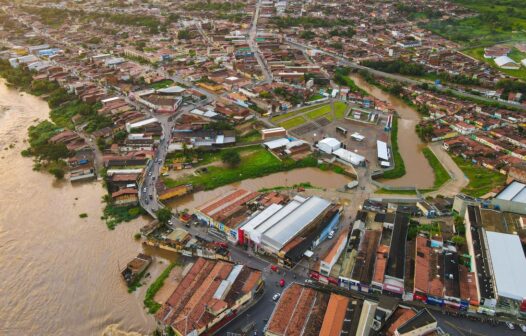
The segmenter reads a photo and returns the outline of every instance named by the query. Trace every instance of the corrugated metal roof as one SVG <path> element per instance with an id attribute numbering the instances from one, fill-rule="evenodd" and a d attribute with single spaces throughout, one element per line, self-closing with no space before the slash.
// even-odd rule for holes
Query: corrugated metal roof
<path id="1" fill-rule="evenodd" d="M 526 296 L 526 287 L 523 280 L 526 279 L 526 258 L 523 251 L 519 236 L 510 234 L 486 231 L 486 235 L 490 254 L 491 262 L 496 281 L 497 295 L 522 301 Z"/>
<path id="2" fill-rule="evenodd" d="M 287 145 L 290 141 L 289 139 L 285 138 L 279 138 L 281 139 L 276 139 L 271 141 L 265 142 L 264 145 L 265 146 L 270 149 L 274 149 L 282 147 Z"/>
<path id="3" fill-rule="evenodd" d="M 514 181 L 496 196 L 497 199 L 506 200 L 510 201 L 511 200 L 526 187 L 526 185 L 522 183 L 515 181 Z"/>
<path id="4" fill-rule="evenodd" d="M 383 159 L 381 160 L 389 161 L 389 157 L 387 144 L 385 142 L 378 140 L 377 141 L 377 146 L 378 158 Z"/>
<path id="5" fill-rule="evenodd" d="M 524 188 L 517 194 L 516 195 L 512 200 L 514 202 L 522 203 L 526 203 L 526 186 L 525 188 Z"/>
<path id="6" fill-rule="evenodd" d="M 271 227 L 263 233 L 262 241 L 277 250 L 279 250 L 331 205 L 330 201 L 314 196 L 308 199 L 303 203 L 294 209 L 289 215 L 285 217 L 275 225 Z"/>

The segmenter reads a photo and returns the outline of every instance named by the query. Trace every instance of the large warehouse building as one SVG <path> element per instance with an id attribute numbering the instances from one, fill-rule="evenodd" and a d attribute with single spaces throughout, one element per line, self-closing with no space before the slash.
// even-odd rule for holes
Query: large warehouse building
<path id="1" fill-rule="evenodd" d="M 277 257 L 280 262 L 285 263 L 285 259 L 296 260 L 301 257 L 303 253 L 325 237 L 327 232 L 331 230 L 338 222 L 339 214 L 334 205 L 330 201 L 314 196 L 307 198 L 296 195 L 286 204 L 272 204 L 262 211 L 249 218 L 240 229 L 246 241 L 258 252 Z"/>
<path id="2" fill-rule="evenodd" d="M 519 236 L 510 234 L 486 231 L 488 254 L 492 268 L 492 276 L 496 291 L 497 301 L 497 312 L 526 316 L 526 284 L 524 281 L 526 278 L 526 258 L 520 240 Z"/>

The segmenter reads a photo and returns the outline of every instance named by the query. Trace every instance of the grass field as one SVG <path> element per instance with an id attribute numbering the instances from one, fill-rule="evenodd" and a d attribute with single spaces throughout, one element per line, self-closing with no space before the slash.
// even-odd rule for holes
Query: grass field
<path id="1" fill-rule="evenodd" d="M 384 171 L 383 177 L 387 179 L 394 179 L 399 178 L 405 175 L 406 171 L 404 162 L 399 151 L 397 140 L 398 128 L 398 118 L 394 117 L 393 120 L 391 132 L 391 148 L 395 166 L 392 170 Z"/>
<path id="2" fill-rule="evenodd" d="M 497 187 L 505 184 L 506 176 L 501 174 L 479 166 L 474 165 L 469 161 L 457 156 L 458 157 L 452 156 L 453 159 L 459 167 L 469 179 L 469 184 L 461 191 L 466 194 L 475 197 L 481 197 Z"/>
<path id="3" fill-rule="evenodd" d="M 308 119 L 313 120 L 324 117 L 331 121 L 333 120 L 333 116 L 331 112 L 331 104 L 325 104 L 312 107 L 312 106 L 303 108 L 295 111 L 272 118 L 271 121 L 278 124 L 284 128 L 289 129 L 297 127 L 303 124 L 307 121 L 305 117 L 306 116 Z M 335 115 L 336 119 L 343 119 L 348 105 L 343 102 L 337 100 L 334 104 Z M 298 116 L 303 113 L 304 115 Z M 288 118 L 292 119 L 284 120 Z"/>
<path id="4" fill-rule="evenodd" d="M 265 176 L 273 173 L 306 167 L 313 167 L 317 165 L 317 160 L 312 157 L 308 157 L 302 160 L 296 161 L 289 159 L 281 161 L 272 154 L 261 147 L 255 146 L 251 153 L 241 158 L 241 162 L 238 166 L 231 168 L 218 167 L 214 166 L 208 167 L 208 172 L 196 176 L 192 175 L 176 180 L 165 178 L 164 181 L 169 188 L 184 184 L 192 184 L 196 187 L 201 187 L 206 190 L 210 190 L 228 184 L 246 179 Z"/>
<path id="5" fill-rule="evenodd" d="M 284 114 L 271 118 L 271 121 L 275 123 L 279 123 L 279 122 L 296 115 L 302 114 L 307 112 L 315 110 L 325 105 L 317 105 L 315 106 L 310 106 L 306 107 Z"/>
<path id="6" fill-rule="evenodd" d="M 285 121 L 279 124 L 280 126 L 285 128 L 286 129 L 291 129 L 299 126 L 305 123 L 306 121 L 304 117 L 303 116 L 299 116 Z"/>
<path id="7" fill-rule="evenodd" d="M 518 41 L 526 39 L 526 7 L 523 0 L 503 0 L 497 2 L 493 0 L 454 0 L 453 2 L 468 8 L 473 12 L 474 16 L 461 19 L 434 20 L 424 25 L 424 27 L 446 38 L 460 43 L 466 46 L 490 45 L 504 41 Z"/>
<path id="8" fill-rule="evenodd" d="M 161 89 L 169 87 L 173 85 L 174 83 L 173 81 L 169 79 L 166 79 L 149 85 L 151 89 Z"/>
<path id="9" fill-rule="evenodd" d="M 432 168 L 434 172 L 435 178 L 433 186 L 434 189 L 438 189 L 446 182 L 450 179 L 450 177 L 446 169 L 442 165 L 433 152 L 428 148 L 424 148 L 423 153 Z"/>
<path id="10" fill-rule="evenodd" d="M 479 48 L 468 49 L 463 51 L 464 53 L 473 57 L 481 61 L 486 63 L 492 67 L 506 74 L 519 78 L 526 80 L 526 67 L 522 66 L 519 70 L 512 70 L 499 68 L 492 59 L 487 59 L 483 57 L 484 51 L 484 47 L 477 47 Z M 522 59 L 526 59 L 526 53 L 522 53 L 515 48 L 512 48 L 512 50 L 508 56 L 517 62 L 520 63 Z"/>
<path id="11" fill-rule="evenodd" d="M 343 119 L 344 117 L 345 112 L 347 109 L 347 104 L 343 103 L 345 102 L 338 101 L 334 103 L 335 115 L 336 119 Z"/>
<path id="12" fill-rule="evenodd" d="M 321 117 L 331 112 L 331 108 L 330 103 L 329 105 L 325 105 L 319 108 L 307 113 L 308 118 L 312 119 L 316 119 Z"/>

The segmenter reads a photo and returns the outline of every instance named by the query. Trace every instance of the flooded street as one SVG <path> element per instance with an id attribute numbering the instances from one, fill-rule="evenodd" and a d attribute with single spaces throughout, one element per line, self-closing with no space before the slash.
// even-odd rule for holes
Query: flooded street
<path id="1" fill-rule="evenodd" d="M 328 171 L 323 171 L 316 168 L 302 168 L 287 172 L 277 173 L 254 179 L 248 179 L 212 190 L 208 191 L 202 191 L 179 198 L 167 204 L 174 209 L 182 210 L 186 208 L 191 209 L 222 195 L 235 188 L 241 188 L 253 191 L 257 191 L 264 188 L 270 188 L 280 186 L 291 186 L 309 181 L 313 187 L 327 189 L 338 189 L 343 187 L 353 179 L 343 175 Z"/>
<path id="2" fill-rule="evenodd" d="M 117 324 L 120 329 L 145 333 L 151 331 L 155 325 L 153 318 L 147 315 L 142 306 L 145 287 L 130 295 L 119 274 L 122 267 L 141 250 L 140 244 L 134 241 L 133 236 L 146 221 L 142 219 L 120 225 L 113 231 L 109 231 L 100 217 L 103 205 L 101 201 L 104 191 L 101 183 L 95 183 L 71 185 L 68 181 L 57 182 L 49 174 L 32 171 L 32 159 L 22 157 L 19 152 L 28 146 L 23 142 L 27 135 L 27 129 L 35 120 L 47 118 L 49 110 L 46 101 L 9 89 L 0 81 L 0 179 L 2 183 L 0 195 L 0 328 L 0 335 L 100 335 L 106 327 Z M 88 218 L 79 218 L 80 213 L 88 213 Z"/>
<path id="3" fill-rule="evenodd" d="M 418 137 L 415 131 L 415 127 L 420 120 L 419 114 L 413 109 L 401 100 L 368 83 L 358 75 L 352 75 L 350 76 L 357 85 L 374 97 L 383 101 L 389 102 L 399 115 L 398 126 L 398 143 L 400 152 L 405 164 L 406 173 L 402 178 L 391 180 L 382 180 L 383 183 L 393 186 L 415 186 L 421 188 L 429 188 L 433 186 L 434 178 L 434 173 L 428 162 L 422 153 L 422 149 L 425 146 Z"/>

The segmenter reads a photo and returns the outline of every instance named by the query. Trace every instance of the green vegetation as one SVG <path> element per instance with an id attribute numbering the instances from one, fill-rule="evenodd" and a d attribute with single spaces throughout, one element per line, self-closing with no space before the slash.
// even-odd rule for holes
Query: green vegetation
<path id="1" fill-rule="evenodd" d="M 446 169 L 442 165 L 438 159 L 432 151 L 427 147 L 422 151 L 428 162 L 432 168 L 434 172 L 435 178 L 433 186 L 434 189 L 438 189 L 446 182 L 450 179 L 450 177 Z"/>
<path id="2" fill-rule="evenodd" d="M 239 152 L 231 150 L 225 150 L 221 155 L 221 159 L 223 163 L 224 163 L 230 167 L 235 167 L 239 165 L 241 161 L 241 158 Z"/>
<path id="3" fill-rule="evenodd" d="M 361 65 L 381 71 L 389 73 L 394 73 L 403 75 L 416 76 L 421 76 L 426 73 L 425 68 L 423 65 L 415 63 L 408 63 L 399 59 L 395 60 L 377 61 L 365 61 L 361 62 Z"/>
<path id="4" fill-rule="evenodd" d="M 499 71 L 514 77 L 519 78 L 526 80 L 526 67 L 522 66 L 517 70 L 503 69 L 498 67 L 495 63 L 493 59 L 488 59 L 484 58 L 484 47 L 479 47 L 475 48 L 469 49 L 463 51 L 464 53 L 485 63 L 498 70 Z M 516 48 L 512 48 L 512 50 L 508 56 L 519 63 L 522 59 L 526 58 L 526 53 L 520 53 Z"/>
<path id="5" fill-rule="evenodd" d="M 388 189 L 382 188 L 375 191 L 375 194 L 389 194 L 408 195 L 416 195 L 416 190 L 412 189 L 408 190 L 400 189 Z"/>
<path id="6" fill-rule="evenodd" d="M 161 208 L 155 212 L 158 220 L 161 224 L 167 225 L 171 219 L 173 215 L 170 209 L 168 208 Z"/>
<path id="7" fill-rule="evenodd" d="M 161 305 L 153 300 L 156 294 L 164 284 L 165 279 L 167 279 L 169 275 L 173 268 L 178 264 L 172 262 L 160 275 L 150 286 L 146 291 L 145 298 L 143 302 L 145 306 L 150 314 L 154 314 L 160 309 Z"/>
<path id="8" fill-rule="evenodd" d="M 311 119 L 316 119 L 327 114 L 331 112 L 331 108 L 330 104 L 326 105 L 325 105 L 319 108 L 306 113 L 307 117 Z"/>
<path id="9" fill-rule="evenodd" d="M 293 186 L 278 186 L 270 188 L 263 188 L 257 191 L 264 193 L 264 192 L 275 191 L 281 191 L 295 189 L 303 188 L 304 189 L 319 189 L 319 188 L 312 186 L 310 182 L 302 182 L 302 183 L 291 185 Z"/>
<path id="10" fill-rule="evenodd" d="M 404 176 L 406 172 L 405 165 L 400 153 L 397 140 L 398 128 L 398 118 L 394 116 L 393 120 L 391 132 L 391 149 L 394 160 L 395 167 L 392 169 L 384 172 L 383 177 L 387 179 L 395 179 Z"/>
<path id="11" fill-rule="evenodd" d="M 54 27 L 59 27 L 64 24 L 68 18 L 78 19 L 84 22 L 93 22 L 108 21 L 115 24 L 126 26 L 147 27 L 150 34 L 156 34 L 160 32 L 159 28 L 164 29 L 158 18 L 151 16 L 142 14 L 138 15 L 134 14 L 117 14 L 102 12 L 87 12 L 80 10 L 76 10 L 53 8 L 41 7 L 23 6 L 22 8 L 25 12 L 39 16 L 40 20 L 45 24 Z"/>
<path id="12" fill-rule="evenodd" d="M 286 129 L 291 129 L 299 126 L 305 123 L 306 121 L 303 116 L 298 116 L 285 121 L 280 123 L 279 125 L 282 127 L 284 127 Z"/>
<path id="13" fill-rule="evenodd" d="M 271 120 L 274 123 L 278 123 L 283 120 L 287 119 L 293 116 L 305 113 L 310 111 L 315 110 L 326 105 L 327 104 L 321 104 L 323 105 L 319 105 L 309 106 L 295 110 L 294 111 L 279 115 L 279 116 L 272 117 Z"/>
<path id="14" fill-rule="evenodd" d="M 490 0 L 455 0 L 456 3 L 464 6 L 472 10 L 477 15 L 461 19 L 434 20 L 426 24 L 423 24 L 424 27 L 448 39 L 468 45 L 491 45 L 501 41 L 512 40 L 524 40 L 526 37 L 526 8 L 523 0 L 502 0 L 498 1 Z"/>
<path id="15" fill-rule="evenodd" d="M 245 143 L 249 143 L 254 142 L 261 140 L 261 135 L 258 130 L 252 130 L 239 137 L 237 137 L 237 143 L 241 144 Z"/>
<path id="16" fill-rule="evenodd" d="M 334 101 L 334 112 L 336 119 L 343 119 L 346 111 L 347 109 L 347 104 L 344 104 L 346 103 L 340 101 L 336 101 L 335 103 Z"/>
<path id="17" fill-rule="evenodd" d="M 289 16 L 285 17 L 274 16 L 271 18 L 271 22 L 280 28 L 286 28 L 293 27 L 302 26 L 306 28 L 323 27 L 330 28 L 338 26 L 348 26 L 352 24 L 352 21 L 348 19 L 331 19 L 319 17 L 312 17 L 308 16 L 294 17 Z"/>
<path id="18" fill-rule="evenodd" d="M 140 240 L 141 236 L 141 233 L 137 232 L 138 233 L 135 233 L 133 237 L 134 237 L 135 240 Z"/>
<path id="19" fill-rule="evenodd" d="M 105 202 L 107 203 L 103 213 L 102 219 L 106 221 L 107 227 L 111 230 L 115 229 L 117 225 L 123 222 L 128 222 L 139 217 L 144 211 L 142 208 L 135 206 L 118 206 L 111 203 Z M 106 201 L 109 199 L 109 194 L 108 197 L 105 197 Z"/>
<path id="20" fill-rule="evenodd" d="M 156 90 L 166 88 L 172 86 L 174 82 L 172 80 L 168 79 L 164 79 L 164 80 L 150 84 L 149 87 Z"/>
<path id="21" fill-rule="evenodd" d="M 289 171 L 297 168 L 310 167 L 316 167 L 317 161 L 314 157 L 310 156 L 304 159 L 297 161 L 287 158 L 281 161 L 268 151 L 258 146 L 254 146 L 248 155 L 241 158 L 241 162 L 237 167 L 226 169 L 222 167 L 211 166 L 204 172 L 197 176 L 191 175 L 175 180 L 168 178 L 164 179 L 165 183 L 169 188 L 184 184 L 192 184 L 206 190 L 210 190 L 228 184 L 246 179 L 260 177 L 283 171 Z"/>
<path id="22" fill-rule="evenodd" d="M 354 92 L 358 92 L 364 94 L 366 94 L 366 92 L 356 85 L 353 80 L 349 77 L 350 72 L 350 68 L 344 67 L 346 68 L 336 68 L 334 75 L 334 82 L 339 85 L 349 87 L 350 91 Z"/>
<path id="23" fill-rule="evenodd" d="M 241 2 L 217 2 L 205 1 L 196 2 L 187 4 L 183 6 L 184 10 L 189 11 L 202 11 L 227 12 L 236 11 L 244 9 L 245 4 Z"/>
<path id="24" fill-rule="evenodd" d="M 86 213 L 83 213 L 79 214 L 79 217 L 82 218 L 87 218 L 88 216 L 88 214 Z"/>
<path id="25" fill-rule="evenodd" d="M 479 166 L 475 166 L 473 163 L 458 156 L 454 156 L 453 159 L 460 169 L 462 170 L 469 180 L 469 184 L 462 190 L 463 193 L 475 197 L 480 197 L 491 191 L 495 188 L 504 185 L 506 178 L 506 176 L 494 171 Z"/>

